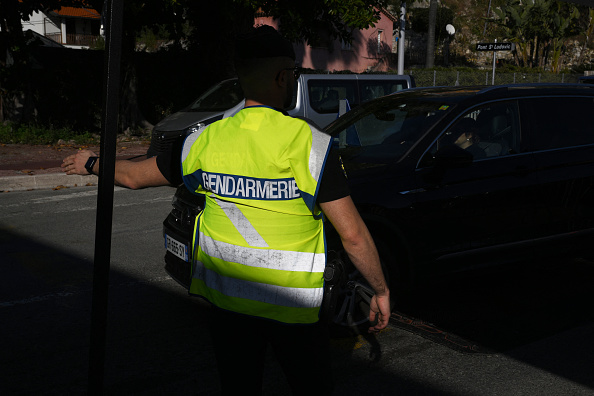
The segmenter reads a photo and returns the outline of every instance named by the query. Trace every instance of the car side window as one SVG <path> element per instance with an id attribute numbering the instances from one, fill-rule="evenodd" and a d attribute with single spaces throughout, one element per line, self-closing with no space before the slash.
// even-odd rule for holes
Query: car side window
<path id="1" fill-rule="evenodd" d="M 352 106 L 357 104 L 355 95 L 356 87 L 356 80 L 310 80 L 308 83 L 308 88 L 310 104 L 311 108 L 318 113 L 324 114 L 333 113 L 338 113 L 339 109 L 339 100 L 348 99 L 350 105 Z"/>
<path id="2" fill-rule="evenodd" d="M 406 81 L 394 80 L 359 80 L 360 91 L 361 95 L 361 103 L 383 96 L 399 91 L 407 87 Z"/>
<path id="3" fill-rule="evenodd" d="M 525 100 L 527 114 L 530 121 L 529 126 L 531 131 L 530 140 L 530 148 L 536 151 L 562 148 L 590 144 L 594 144 L 594 97 L 551 97 L 549 98 L 537 98 Z"/>
<path id="4" fill-rule="evenodd" d="M 394 106 L 391 102 L 377 102 L 377 105 L 368 108 L 368 112 L 362 115 L 339 132 L 334 134 L 334 146 L 338 148 L 347 171 L 356 168 L 364 168 L 385 165 L 398 160 L 426 133 L 427 129 L 441 118 L 449 107 L 438 100 L 433 101 L 411 101 Z"/>
<path id="5" fill-rule="evenodd" d="M 518 153 L 520 145 L 520 132 L 517 107 L 516 101 L 493 103 L 475 108 L 463 115 L 443 133 L 431 150 L 432 154 L 447 146 L 455 145 L 472 154 L 474 160 L 503 156 Z"/>

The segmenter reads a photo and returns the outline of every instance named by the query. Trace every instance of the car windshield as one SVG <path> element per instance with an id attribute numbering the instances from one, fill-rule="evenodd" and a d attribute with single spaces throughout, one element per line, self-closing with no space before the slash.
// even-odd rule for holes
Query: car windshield
<path id="1" fill-rule="evenodd" d="M 455 103 L 436 96 L 421 97 L 417 96 L 411 98 L 404 96 L 401 101 L 391 98 L 374 101 L 356 110 L 347 122 L 337 122 L 328 130 L 334 137 L 334 146 L 339 148 L 345 167 L 350 169 L 365 168 L 384 165 L 398 160 L 426 133 L 428 129 L 449 112 Z"/>
<path id="2" fill-rule="evenodd" d="M 204 112 L 219 111 L 224 111 L 235 106 L 243 100 L 244 96 L 241 88 L 237 79 L 232 79 L 221 82 L 212 87 L 204 93 L 189 106 L 186 111 Z"/>

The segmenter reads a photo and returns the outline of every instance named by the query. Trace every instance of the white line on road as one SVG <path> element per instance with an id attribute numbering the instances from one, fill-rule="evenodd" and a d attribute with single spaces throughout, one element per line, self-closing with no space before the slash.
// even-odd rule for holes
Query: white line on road
<path id="1" fill-rule="evenodd" d="M 0 308 L 6 308 L 18 305 L 24 305 L 32 303 L 40 302 L 72 296 L 91 292 L 93 289 L 80 289 L 75 291 L 64 291 L 34 296 L 28 298 L 10 301 L 0 302 Z M 122 282 L 114 285 L 111 285 L 110 288 L 125 287 L 140 285 L 145 284 L 159 283 L 171 280 L 173 279 L 169 275 L 152 278 L 144 280 L 138 280 Z"/>

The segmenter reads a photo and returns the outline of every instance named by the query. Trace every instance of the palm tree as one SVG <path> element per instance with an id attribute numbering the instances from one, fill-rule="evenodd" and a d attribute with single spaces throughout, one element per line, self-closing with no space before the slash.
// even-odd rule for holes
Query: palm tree
<path id="1" fill-rule="evenodd" d="M 430 68 L 434 66 L 435 48 L 435 29 L 437 17 L 437 0 L 430 0 L 429 12 L 428 31 L 427 47 L 426 58 L 426 62 L 425 67 Z"/>

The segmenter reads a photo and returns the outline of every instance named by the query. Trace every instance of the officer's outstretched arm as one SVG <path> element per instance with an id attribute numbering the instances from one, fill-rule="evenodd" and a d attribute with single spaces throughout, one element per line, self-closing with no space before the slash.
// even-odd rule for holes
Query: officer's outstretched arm
<path id="1" fill-rule="evenodd" d="M 358 212 L 350 196 L 336 200 L 319 204 L 321 208 L 339 234 L 343 245 L 352 262 L 369 283 L 376 293 L 371 302 L 370 321 L 377 320 L 377 324 L 369 329 L 370 332 L 381 330 L 387 326 L 391 310 L 390 305 L 389 290 L 382 271 L 378 253 L 370 233 Z"/>
<path id="2" fill-rule="evenodd" d="M 114 181 L 116 185 L 127 187 L 133 189 L 138 189 L 146 187 L 162 186 L 170 184 L 158 168 L 156 161 L 156 156 L 148 159 L 140 161 L 117 160 L 115 163 L 115 172 Z M 87 175 L 90 173 L 86 170 L 85 165 L 89 157 L 96 156 L 95 153 L 89 150 L 82 150 L 74 154 L 69 156 L 64 159 L 61 166 L 66 174 L 72 174 Z M 99 159 L 93 167 L 93 173 L 98 175 L 99 169 Z"/>

